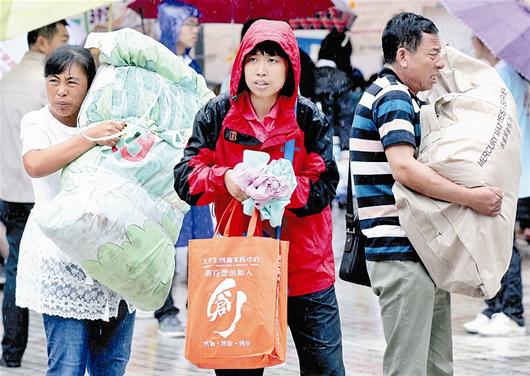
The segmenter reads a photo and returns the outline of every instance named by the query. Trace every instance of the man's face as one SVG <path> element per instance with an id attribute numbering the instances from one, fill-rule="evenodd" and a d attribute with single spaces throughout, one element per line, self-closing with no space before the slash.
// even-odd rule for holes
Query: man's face
<path id="1" fill-rule="evenodd" d="M 67 30 L 65 26 L 60 23 L 56 23 L 56 33 L 50 39 L 44 38 L 44 52 L 47 57 L 57 48 L 67 44 L 69 40 L 69 35 Z"/>
<path id="2" fill-rule="evenodd" d="M 407 66 L 406 65 L 405 83 L 411 90 L 414 93 L 431 89 L 436 82 L 439 71 L 445 66 L 441 56 L 441 43 L 437 34 L 432 34 L 424 33 L 415 53 L 405 50 Z"/>
<path id="3" fill-rule="evenodd" d="M 177 42 L 177 50 L 182 49 L 193 48 L 198 40 L 198 36 L 200 28 L 200 24 L 198 18 L 194 17 L 188 17 L 182 25 L 179 34 L 179 38 Z"/>
<path id="4" fill-rule="evenodd" d="M 271 56 L 265 53 L 257 52 L 256 54 L 250 55 L 245 58 L 244 65 L 245 82 L 250 90 L 252 94 L 260 98 L 268 98 L 274 96 L 278 96 L 285 83 L 288 69 L 288 64 L 287 60 L 279 56 Z"/>

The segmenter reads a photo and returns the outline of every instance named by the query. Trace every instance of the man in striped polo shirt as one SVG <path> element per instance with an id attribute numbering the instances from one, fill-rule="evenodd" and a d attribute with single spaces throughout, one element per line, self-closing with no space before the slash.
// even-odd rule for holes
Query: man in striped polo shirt
<path id="1" fill-rule="evenodd" d="M 350 142 L 351 164 L 363 233 L 367 236 L 366 258 L 373 291 L 378 296 L 387 347 L 384 356 L 383 365 L 384 375 L 453 375 L 450 300 L 450 294 L 436 287 L 423 266 L 400 224 L 392 190 L 393 182 L 398 181 L 409 188 L 430 197 L 471 207 L 480 214 L 492 216 L 498 215 L 502 202 L 502 192 L 496 187 L 465 188 L 449 181 L 415 159 L 415 153 L 420 143 L 419 111 L 421 103 L 416 96 L 418 92 L 431 89 L 439 72 L 444 66 L 441 56 L 441 46 L 436 26 L 425 17 L 411 13 L 399 13 L 388 22 L 382 36 L 385 65 L 378 78 L 365 92 L 356 110 Z"/>

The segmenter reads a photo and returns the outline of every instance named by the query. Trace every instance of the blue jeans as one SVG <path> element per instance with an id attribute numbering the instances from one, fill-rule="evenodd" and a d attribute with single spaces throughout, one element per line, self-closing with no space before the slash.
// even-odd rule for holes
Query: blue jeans
<path id="1" fill-rule="evenodd" d="M 102 320 L 81 320 L 43 314 L 44 327 L 47 340 L 48 366 L 47 376 L 85 376 L 85 369 L 92 376 L 123 376 L 130 356 L 134 325 L 135 312 L 129 314 L 126 302 L 121 300 L 119 308 L 118 316 L 106 322 Z"/>
<path id="2" fill-rule="evenodd" d="M 29 314 L 27 309 L 18 307 L 15 304 L 16 281 L 20 242 L 30 212 L 32 208 L 33 204 L 17 203 L 2 201 L 1 204 L 0 220 L 6 225 L 6 235 L 9 246 L 9 255 L 5 263 L 6 281 L 4 288 L 4 295 L 2 307 L 2 315 L 4 331 L 4 335 L 2 341 L 2 357 L 8 362 L 20 362 L 27 345 L 28 335 Z"/>
<path id="3" fill-rule="evenodd" d="M 288 323 L 297 351 L 300 367 L 300 376 L 340 376 L 345 375 L 342 350 L 342 337 L 338 306 L 334 285 L 324 290 L 305 295 L 288 298 Z M 263 374 L 263 368 L 254 370 L 215 370 L 218 376 L 239 375 L 246 376 Z"/>

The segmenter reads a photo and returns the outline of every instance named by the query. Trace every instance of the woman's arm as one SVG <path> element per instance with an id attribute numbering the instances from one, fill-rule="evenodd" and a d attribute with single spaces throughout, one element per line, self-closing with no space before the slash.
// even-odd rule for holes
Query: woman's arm
<path id="1" fill-rule="evenodd" d="M 97 144 L 98 145 L 114 146 L 120 138 L 118 137 L 103 141 L 94 142 L 87 139 L 83 135 L 79 134 L 61 143 L 41 149 L 36 149 L 30 150 L 23 155 L 23 161 L 26 171 L 30 177 L 37 178 L 43 177 L 51 174 L 61 169 L 85 152 Z M 110 120 L 104 122 L 96 127 L 86 130 L 85 134 L 90 137 L 95 138 L 112 135 L 122 131 L 124 127 L 124 123 Z"/>

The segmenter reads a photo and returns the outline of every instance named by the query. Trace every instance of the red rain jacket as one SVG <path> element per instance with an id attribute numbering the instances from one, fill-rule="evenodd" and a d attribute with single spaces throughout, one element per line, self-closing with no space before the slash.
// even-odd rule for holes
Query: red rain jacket
<path id="1" fill-rule="evenodd" d="M 326 289 L 334 283 L 335 277 L 332 244 L 332 225 L 330 204 L 335 195 L 335 190 L 338 180 L 337 168 L 332 156 L 332 139 L 333 131 L 321 111 L 309 100 L 297 96 L 300 73 L 298 45 L 291 29 L 285 22 L 261 20 L 253 24 L 242 41 L 232 69 L 230 96 L 224 95 L 212 99 L 197 114 L 192 135 L 184 152 L 184 157 L 175 168 L 175 189 L 181 198 L 191 205 L 203 205 L 214 202 L 216 218 L 220 219 L 225 209 L 232 199 L 224 184 L 224 172 L 243 161 L 243 150 L 257 150 L 267 152 L 272 160 L 284 157 L 284 144 L 293 138 L 295 142 L 293 166 L 297 180 L 297 186 L 286 209 L 282 224 L 281 239 L 290 241 L 289 254 L 288 288 L 290 296 L 304 295 Z M 295 93 L 292 97 L 281 96 L 261 125 L 256 118 L 247 92 L 236 93 L 242 73 L 244 58 L 257 44 L 268 39 L 279 44 L 290 58 L 295 80 Z M 247 229 L 249 217 L 244 215 L 241 206 L 231 223 L 231 235 L 240 236 Z M 262 222 L 264 231 L 274 234 L 266 222 Z M 220 223 L 221 234 L 226 223 Z"/>

